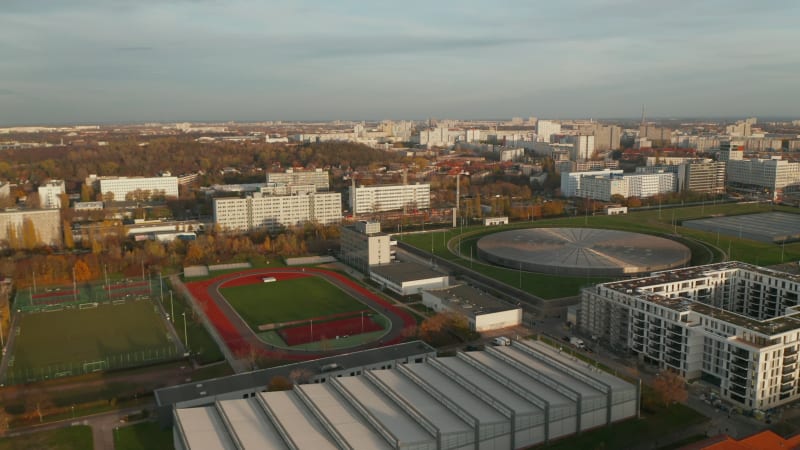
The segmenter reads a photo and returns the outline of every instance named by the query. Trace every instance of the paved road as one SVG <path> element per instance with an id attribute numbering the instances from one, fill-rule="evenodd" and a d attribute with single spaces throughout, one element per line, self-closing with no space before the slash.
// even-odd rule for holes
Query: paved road
<path id="1" fill-rule="evenodd" d="M 69 419 L 16 429 L 12 432 L 7 434 L 7 437 L 15 437 L 44 431 L 69 427 L 77 425 L 89 425 L 92 429 L 94 450 L 114 450 L 114 432 L 117 427 L 126 425 L 119 422 L 126 416 L 140 412 L 144 409 L 148 409 L 152 411 L 154 408 L 154 403 L 149 403 L 142 405 L 74 419 Z"/>
<path id="2" fill-rule="evenodd" d="M 267 356 L 273 356 L 285 359 L 306 359 L 331 355 L 338 353 L 346 353 L 396 342 L 402 339 L 403 330 L 406 324 L 415 323 L 409 314 L 396 308 L 391 301 L 384 299 L 355 283 L 339 273 L 327 270 L 315 268 L 264 268 L 220 276 L 207 287 L 208 296 L 231 323 L 240 337 L 241 343 L 251 348 L 259 349 Z M 301 273 L 307 275 L 321 277 L 374 310 L 379 312 L 390 320 L 391 327 L 387 334 L 378 341 L 357 346 L 323 352 L 313 350 L 299 350 L 277 347 L 266 343 L 259 339 L 247 324 L 231 306 L 224 297 L 219 290 L 222 285 L 233 280 L 247 277 L 260 276 L 268 276 L 282 273 Z M 234 341 L 233 345 L 241 345 Z"/>

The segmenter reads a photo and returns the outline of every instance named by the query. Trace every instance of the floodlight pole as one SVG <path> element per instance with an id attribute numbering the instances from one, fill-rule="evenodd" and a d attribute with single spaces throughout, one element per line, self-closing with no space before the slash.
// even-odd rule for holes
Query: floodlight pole
<path id="1" fill-rule="evenodd" d="M 310 339 L 313 343 L 313 319 L 310 319 Z"/>
<path id="2" fill-rule="evenodd" d="M 37 272 L 33 271 L 33 291 L 35 294 L 36 290 L 36 273 Z"/>
<path id="3" fill-rule="evenodd" d="M 174 325 L 174 312 L 173 295 L 171 290 L 169 291 L 170 297 L 171 315 L 170 314 L 171 321 Z"/>
<path id="4" fill-rule="evenodd" d="M 186 313 L 185 311 L 181 314 L 183 315 L 184 327 L 184 340 L 187 352 L 189 348 L 188 341 L 187 325 L 186 318 Z"/>
<path id="5" fill-rule="evenodd" d="M 159 270 L 159 274 L 160 292 L 160 299 L 163 307 L 164 296 L 163 295 L 163 278 L 161 273 Z"/>
<path id="6" fill-rule="evenodd" d="M 74 299 L 77 304 L 78 297 L 77 299 L 77 287 L 75 270 L 74 266 L 72 270 L 73 280 L 73 287 Z"/>
<path id="7" fill-rule="evenodd" d="M 0 349 L 4 348 L 5 346 L 4 342 L 3 327 L 3 317 L 1 313 L 0 314 Z"/>
<path id="8" fill-rule="evenodd" d="M 364 313 L 365 312 L 361 311 L 361 332 L 363 335 L 364 331 Z"/>

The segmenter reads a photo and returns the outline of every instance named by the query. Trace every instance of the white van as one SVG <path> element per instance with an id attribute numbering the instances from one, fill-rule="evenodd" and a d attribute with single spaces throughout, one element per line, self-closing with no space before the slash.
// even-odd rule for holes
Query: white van
<path id="1" fill-rule="evenodd" d="M 508 338 L 503 336 L 498 336 L 500 337 L 497 337 L 492 340 L 492 344 L 496 346 L 510 346 L 512 341 Z"/>

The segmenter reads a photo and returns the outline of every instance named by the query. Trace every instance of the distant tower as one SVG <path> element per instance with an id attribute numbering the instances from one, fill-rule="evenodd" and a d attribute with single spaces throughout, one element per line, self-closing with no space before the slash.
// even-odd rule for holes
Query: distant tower
<path id="1" fill-rule="evenodd" d="M 642 107 L 641 124 L 643 127 L 645 124 L 646 119 L 645 112 L 645 104 L 643 104 Z"/>

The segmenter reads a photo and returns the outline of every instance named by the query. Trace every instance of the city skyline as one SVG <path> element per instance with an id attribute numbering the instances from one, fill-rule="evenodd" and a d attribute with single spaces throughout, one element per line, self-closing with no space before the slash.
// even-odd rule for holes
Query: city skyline
<path id="1" fill-rule="evenodd" d="M 107 1 L 60 2 L 11 0 L 0 16 L 0 70 L 5 74 L 0 84 L 0 125 L 101 122 L 308 120 L 455 117 L 469 119 L 536 115 L 554 119 L 637 117 L 644 102 L 650 117 L 797 116 L 791 95 L 800 63 L 792 47 L 799 34 L 794 27 L 800 6 L 787 0 L 760 4 L 716 1 L 655 3 L 615 0 L 553 4 L 455 2 L 384 4 L 356 1 L 332 4 L 310 1 L 275 6 L 244 1 L 226 2 L 180 0 L 168 3 Z"/>

